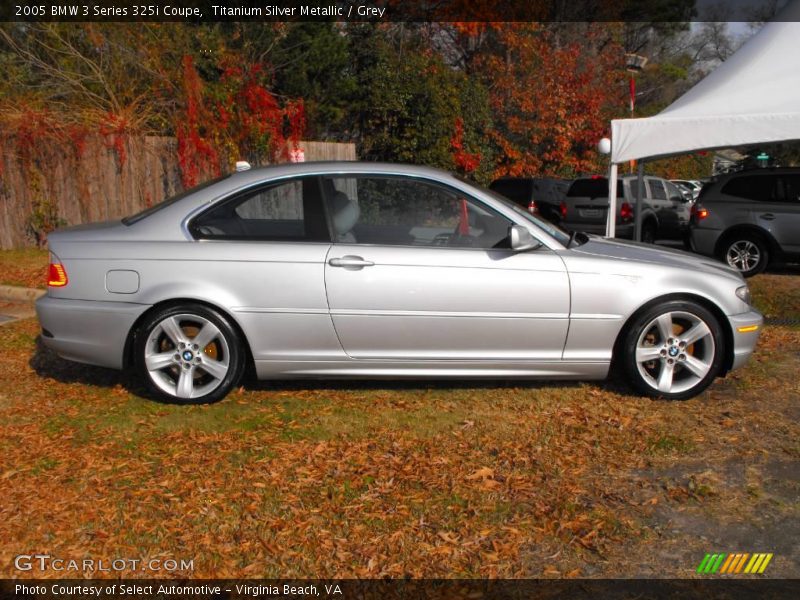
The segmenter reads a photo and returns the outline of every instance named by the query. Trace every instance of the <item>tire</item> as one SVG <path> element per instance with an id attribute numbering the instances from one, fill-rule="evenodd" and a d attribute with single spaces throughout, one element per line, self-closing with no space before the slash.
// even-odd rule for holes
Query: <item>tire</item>
<path id="1" fill-rule="evenodd" d="M 719 259 L 737 270 L 745 277 L 750 277 L 764 271 L 769 261 L 769 250 L 767 244 L 763 238 L 755 234 L 749 233 L 743 233 L 726 237 L 720 248 Z"/>
<path id="2" fill-rule="evenodd" d="M 623 340 L 622 352 L 624 369 L 629 381 L 637 391 L 647 396 L 672 400 L 685 400 L 698 395 L 709 386 L 721 371 L 726 351 L 722 328 L 716 317 L 704 307 L 692 301 L 667 301 L 649 308 L 636 317 L 630 324 Z"/>
<path id="3" fill-rule="evenodd" d="M 245 354 L 238 331 L 223 314 L 204 305 L 187 303 L 164 308 L 147 317 L 135 333 L 134 344 L 135 360 L 137 371 L 153 397 L 162 402 L 181 404 L 208 404 L 222 400 L 241 379 L 245 366 Z"/>
<path id="4" fill-rule="evenodd" d="M 655 244 L 656 239 L 657 231 L 656 225 L 651 221 L 647 221 L 642 224 L 641 237 L 641 242 L 649 244 Z"/>

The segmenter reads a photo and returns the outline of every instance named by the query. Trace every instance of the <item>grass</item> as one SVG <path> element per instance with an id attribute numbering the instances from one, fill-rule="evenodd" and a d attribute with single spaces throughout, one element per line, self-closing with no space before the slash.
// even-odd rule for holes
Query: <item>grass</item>
<path id="1" fill-rule="evenodd" d="M 24 287 L 45 288 L 49 253 L 45 250 L 27 248 L 14 250 L 0 250 L 0 284 Z"/>
<path id="2" fill-rule="evenodd" d="M 797 278 L 800 273 L 800 267 L 795 266 L 784 268 L 778 271 L 756 276 L 748 280 L 752 292 L 754 305 L 767 317 L 774 317 L 788 319 L 800 320 L 800 283 Z"/>
<path id="3" fill-rule="evenodd" d="M 712 465 L 760 461 L 764 456 L 793 460 L 800 428 L 791 414 L 799 394 L 794 374 L 800 359 L 781 350 L 800 343 L 800 331 L 768 326 L 753 362 L 693 401 L 674 403 L 650 401 L 601 384 L 401 383 L 250 383 L 217 405 L 184 407 L 159 404 L 142 397 L 140 384 L 130 375 L 61 361 L 35 343 L 36 322 L 28 320 L 2 326 L 9 344 L 1 347 L 0 447 L 6 459 L 0 473 L 1 570 L 10 577 L 13 555 L 33 549 L 67 554 L 77 547 L 90 556 L 122 551 L 134 557 L 159 552 L 174 558 L 195 558 L 193 577 L 257 577 L 503 576 L 524 577 L 570 573 L 631 575 L 626 556 L 651 552 L 640 545 L 666 535 L 642 507 L 674 507 L 684 512 L 696 505 L 707 515 L 735 513 L 743 520 L 764 513 L 765 492 L 730 495 L 720 488 Z M 778 509 L 799 517 L 797 503 L 783 502 Z M 688 469 L 689 475 L 669 475 L 676 469 Z"/>

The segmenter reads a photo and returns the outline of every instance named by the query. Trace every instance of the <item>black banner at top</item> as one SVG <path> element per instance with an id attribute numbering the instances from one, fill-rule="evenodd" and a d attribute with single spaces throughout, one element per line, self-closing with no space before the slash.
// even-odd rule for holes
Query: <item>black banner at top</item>
<path id="1" fill-rule="evenodd" d="M 682 22 L 696 20 L 752 21 L 771 17 L 775 10 L 787 4 L 788 0 L 742 0 L 723 4 L 710 0 L 383 0 L 147 0 L 4 0 L 0 4 L 0 21 L 34 22 L 39 21 L 66 22 L 189 22 L 242 21 L 265 22 L 298 21 L 383 22 L 507 22 L 519 21 L 558 22 L 617 21 L 640 22 Z"/>

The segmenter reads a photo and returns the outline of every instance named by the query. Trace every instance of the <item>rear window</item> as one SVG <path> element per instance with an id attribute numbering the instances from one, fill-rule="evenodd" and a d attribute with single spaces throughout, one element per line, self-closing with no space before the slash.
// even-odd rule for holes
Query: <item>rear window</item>
<path id="1" fill-rule="evenodd" d="M 607 178 L 592 178 L 590 179 L 579 179 L 573 182 L 567 193 L 567 197 L 587 197 L 591 198 L 608 197 L 609 191 L 609 187 Z M 623 180 L 617 179 L 617 198 L 623 198 Z"/>
<path id="2" fill-rule="evenodd" d="M 490 189 L 520 204 L 528 204 L 531 194 L 531 180 L 521 179 L 516 180 L 512 179 L 502 179 L 491 182 Z"/>
<path id="3" fill-rule="evenodd" d="M 215 178 L 205 182 L 197 186 L 184 191 L 161 202 L 145 209 L 135 214 L 122 219 L 122 223 L 128 226 L 138 222 L 147 217 L 171 205 L 196 192 L 206 188 L 223 180 L 231 175 L 227 174 L 220 177 Z"/>

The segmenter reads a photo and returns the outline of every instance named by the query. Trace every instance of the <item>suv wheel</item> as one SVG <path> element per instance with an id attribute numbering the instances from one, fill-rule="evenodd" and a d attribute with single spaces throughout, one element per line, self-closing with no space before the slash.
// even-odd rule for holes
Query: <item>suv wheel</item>
<path id="1" fill-rule="evenodd" d="M 743 276 L 748 277 L 761 273 L 766 267 L 769 259 L 767 246 L 763 239 L 757 235 L 745 233 L 728 237 L 722 245 L 720 258 L 730 266 L 738 270 Z"/>
<path id="2" fill-rule="evenodd" d="M 655 244 L 656 239 L 657 231 L 655 224 L 651 221 L 647 221 L 642 225 L 641 234 L 641 242 L 649 244 Z"/>

